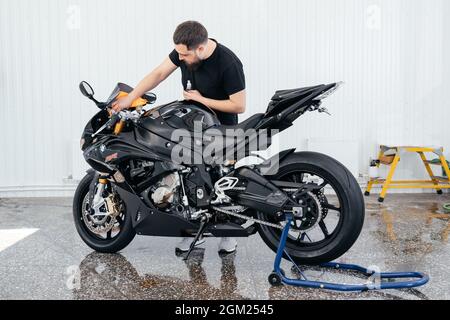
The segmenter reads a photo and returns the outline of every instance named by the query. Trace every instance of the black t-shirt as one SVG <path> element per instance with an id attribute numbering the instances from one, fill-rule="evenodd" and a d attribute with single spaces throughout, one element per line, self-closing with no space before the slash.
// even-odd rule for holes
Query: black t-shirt
<path id="1" fill-rule="evenodd" d="M 179 56 L 176 50 L 172 51 L 169 56 L 171 60 L 175 65 L 180 67 L 182 74 L 182 84 L 184 89 L 187 89 L 188 80 L 191 84 L 191 90 L 198 90 L 204 97 L 216 100 L 228 100 L 230 96 L 245 89 L 245 77 L 242 64 L 238 57 L 229 49 L 213 39 L 212 40 L 218 44 L 212 55 L 207 59 L 202 61 L 200 66 L 194 71 L 190 70 L 183 61 L 179 61 Z M 216 113 L 221 123 L 225 125 L 233 125 L 238 123 L 238 118 L 236 114 L 224 113 L 216 110 Z"/>

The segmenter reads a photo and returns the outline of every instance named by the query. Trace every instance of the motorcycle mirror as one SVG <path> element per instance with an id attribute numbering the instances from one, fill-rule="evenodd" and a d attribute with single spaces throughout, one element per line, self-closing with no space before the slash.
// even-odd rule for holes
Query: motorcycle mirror
<path id="1" fill-rule="evenodd" d="M 84 96 L 90 98 L 88 99 L 92 99 L 94 95 L 94 91 L 90 85 L 90 84 L 85 81 L 82 81 L 79 86 L 81 92 Z"/>

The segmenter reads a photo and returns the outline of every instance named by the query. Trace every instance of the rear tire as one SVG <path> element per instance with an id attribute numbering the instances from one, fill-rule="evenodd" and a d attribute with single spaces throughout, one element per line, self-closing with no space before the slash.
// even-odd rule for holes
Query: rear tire
<path id="1" fill-rule="evenodd" d="M 121 227 L 119 234 L 115 237 L 111 239 L 101 239 L 97 237 L 91 232 L 89 231 L 82 218 L 83 202 L 89 191 L 91 183 L 99 177 L 94 173 L 90 173 L 83 178 L 78 186 L 74 197 L 73 206 L 73 215 L 76 228 L 79 235 L 86 244 L 97 252 L 106 253 L 116 253 L 125 248 L 134 238 L 136 234 L 132 226 L 131 217 L 127 214 L 125 214 L 125 218 Z"/>
<path id="2" fill-rule="evenodd" d="M 337 226 L 336 231 L 331 234 L 330 238 L 315 246 L 308 247 L 287 242 L 286 245 L 286 250 L 295 262 L 301 265 L 316 265 L 333 261 L 341 256 L 351 248 L 358 238 L 363 227 L 365 215 L 365 206 L 362 192 L 359 185 L 353 175 L 340 163 L 334 159 L 323 154 L 307 152 L 293 154 L 289 156 L 280 163 L 280 167 L 277 174 L 268 178 L 272 180 L 278 180 L 290 172 L 308 172 L 319 175 L 330 183 L 335 191 L 339 199 L 341 207 L 339 216 L 341 220 Z M 277 251 L 281 235 L 281 231 L 267 226 L 259 225 L 259 232 L 264 242 L 275 252 Z M 267 220 L 271 218 L 262 213 L 257 213 L 257 217 L 262 220 Z M 287 259 L 286 254 L 283 258 Z"/>

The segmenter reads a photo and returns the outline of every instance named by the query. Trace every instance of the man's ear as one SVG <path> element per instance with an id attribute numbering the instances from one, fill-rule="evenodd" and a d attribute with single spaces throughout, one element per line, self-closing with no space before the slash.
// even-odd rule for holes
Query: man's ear
<path id="1" fill-rule="evenodd" d="M 204 45 L 200 45 L 197 49 L 197 54 L 198 56 L 203 58 L 203 54 L 204 55 L 206 50 L 206 46 Z"/>

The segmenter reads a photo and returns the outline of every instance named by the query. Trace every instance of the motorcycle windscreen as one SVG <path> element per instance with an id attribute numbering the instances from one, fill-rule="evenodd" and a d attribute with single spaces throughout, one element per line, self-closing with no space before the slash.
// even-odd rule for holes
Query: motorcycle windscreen
<path id="1" fill-rule="evenodd" d="M 109 97 L 107 101 L 107 104 L 109 104 L 117 98 L 120 94 L 120 92 L 131 93 L 133 90 L 133 88 L 127 85 L 122 83 L 118 83 Z"/>
<path id="2" fill-rule="evenodd" d="M 118 83 L 109 97 L 106 103 L 108 104 L 108 105 L 119 97 L 120 97 L 122 93 L 128 94 L 132 92 L 135 89 L 130 86 L 126 84 L 122 83 Z M 156 101 L 156 96 L 153 94 L 144 94 L 141 99 L 145 99 L 148 103 L 152 103 Z M 137 105 L 139 99 L 136 100 L 136 101 Z"/>

